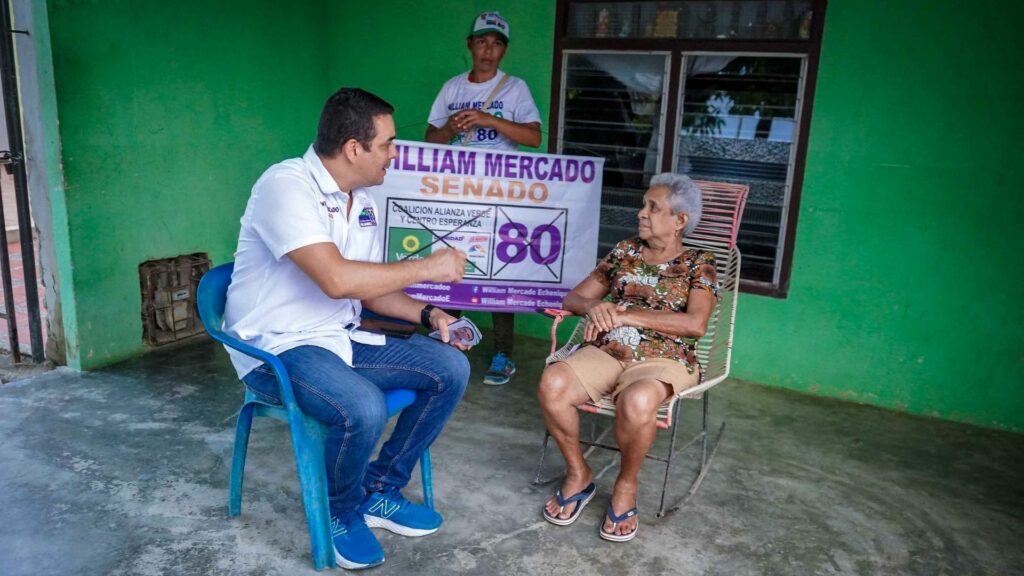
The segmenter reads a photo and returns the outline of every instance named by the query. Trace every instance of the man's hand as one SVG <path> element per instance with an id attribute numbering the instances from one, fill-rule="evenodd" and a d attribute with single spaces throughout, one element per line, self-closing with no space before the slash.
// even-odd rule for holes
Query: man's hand
<path id="1" fill-rule="evenodd" d="M 450 324 L 458 320 L 440 308 L 433 308 L 430 313 L 430 323 L 433 330 L 439 330 L 442 342 L 447 343 L 460 350 L 465 351 L 469 350 L 473 347 L 464 343 L 461 339 L 453 342 L 450 337 L 448 328 Z"/>
<path id="2" fill-rule="evenodd" d="M 463 278 L 467 257 L 464 252 L 451 248 L 446 248 L 434 252 L 423 260 L 429 281 L 445 283 L 457 283 Z"/>

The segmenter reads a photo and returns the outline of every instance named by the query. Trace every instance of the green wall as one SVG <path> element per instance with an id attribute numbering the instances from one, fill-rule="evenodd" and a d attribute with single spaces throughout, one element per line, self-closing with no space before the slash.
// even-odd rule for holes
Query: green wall
<path id="1" fill-rule="evenodd" d="M 1024 307 L 1020 302 L 1024 266 L 1019 175 L 1024 122 L 1016 106 L 1024 83 L 1019 23 L 1024 13 L 1018 2 L 987 2 L 983 10 L 950 1 L 899 3 L 843 0 L 829 2 L 789 299 L 741 298 L 736 343 L 735 375 L 758 382 L 998 428 L 1024 431 Z"/>
<path id="2" fill-rule="evenodd" d="M 383 2 L 357 7 L 349 3 L 331 3 L 331 33 L 333 56 L 330 62 L 330 84 L 340 86 L 360 86 L 380 95 L 396 107 L 395 119 L 399 138 L 422 141 L 426 128 L 430 107 L 444 82 L 455 75 L 469 70 L 472 64 L 465 40 L 474 18 L 483 11 L 498 11 L 508 20 L 510 27 L 510 45 L 501 66 L 503 70 L 521 78 L 526 82 L 537 104 L 543 121 L 544 143 L 546 148 L 551 84 L 555 2 L 546 0 L 499 0 L 495 1 L 421 2 Z"/>
<path id="3" fill-rule="evenodd" d="M 231 0 L 166 2 L 142 1 L 81 2 L 52 0 L 48 5 L 66 192 L 69 245 L 56 247 L 71 253 L 70 290 L 63 290 L 69 366 L 85 370 L 142 353 L 138 265 L 143 261 L 200 251 L 208 252 L 215 264 L 229 260 L 235 248 L 239 220 L 252 183 L 270 163 L 302 153 L 314 136 L 320 106 L 329 93 L 324 52 L 320 43 L 326 32 L 324 4 L 284 9 L 280 3 L 261 0 L 240 4 Z"/>
<path id="4" fill-rule="evenodd" d="M 1004 0 L 977 11 L 951 1 L 898 3 L 833 0 L 828 9 L 789 298 L 782 300 L 743 294 L 739 303 L 733 375 L 769 385 L 1010 430 L 1024 430 L 1024 328 L 1024 308 L 1012 300 L 1022 280 L 1021 205 L 1008 167 L 1019 165 L 1022 122 L 1011 106 L 1022 89 L 1017 4 Z M 367 85 L 396 103 L 401 137 L 421 139 L 426 112 L 442 81 L 469 66 L 462 39 L 474 13 L 497 8 L 511 21 L 513 40 L 504 68 L 526 79 L 547 119 L 551 74 L 554 3 L 547 0 L 465 2 L 440 10 L 435 3 L 401 10 L 384 6 L 337 8 L 331 18 L 341 54 L 380 44 L 380 28 L 388 29 L 387 45 L 371 59 L 341 58 L 331 62 L 333 83 Z M 549 321 L 537 316 L 520 318 L 520 331 L 544 338 Z"/>
<path id="5" fill-rule="evenodd" d="M 1024 86 L 1017 29 L 1022 9 L 1007 0 L 971 10 L 949 0 L 892 4 L 875 1 L 832 0 L 828 10 L 789 297 L 783 300 L 746 295 L 740 298 L 733 375 L 765 384 L 1010 430 L 1024 431 L 1024 309 L 1011 298 L 1021 293 L 1022 209 L 1010 171 L 1020 163 L 1021 118 L 1011 106 Z M 229 259 L 250 184 L 269 163 L 301 153 L 312 137 L 323 98 L 341 84 L 363 86 L 395 103 L 400 137 L 421 138 L 429 106 L 443 81 L 470 66 L 463 39 L 473 16 L 484 10 L 500 10 L 511 22 L 513 40 L 503 68 L 527 80 L 544 118 L 548 118 L 555 2 L 540 0 L 363 4 L 322 2 L 298 10 L 264 2 L 248 3 L 244 11 L 229 1 L 177 3 L 131 2 L 86 3 L 54 0 L 49 3 L 69 224 L 72 295 L 65 321 L 71 366 L 90 369 L 141 352 L 137 264 L 147 259 L 208 250 L 216 263 Z M 546 332 L 547 320 L 522 318 L 519 328 L 538 337 Z"/>

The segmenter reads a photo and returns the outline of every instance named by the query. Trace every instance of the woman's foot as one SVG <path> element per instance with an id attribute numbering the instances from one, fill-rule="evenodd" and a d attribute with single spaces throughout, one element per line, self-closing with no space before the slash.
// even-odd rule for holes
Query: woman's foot
<path id="1" fill-rule="evenodd" d="M 563 498 L 568 498 L 585 490 L 592 483 L 593 477 L 592 471 L 587 468 L 578 473 L 574 473 L 568 472 L 562 484 L 560 492 Z M 561 509 L 556 495 L 552 495 L 550 499 L 545 503 L 545 511 L 547 515 L 560 520 L 566 520 L 572 517 L 577 507 L 585 504 L 581 502 L 576 502 L 570 503 Z"/>
<path id="2" fill-rule="evenodd" d="M 614 487 L 610 507 L 616 516 L 623 515 L 637 506 L 637 487 L 635 483 L 628 483 L 617 480 Z M 602 529 L 604 533 L 616 536 L 628 536 L 636 530 L 638 523 L 638 516 L 634 514 L 617 523 L 612 522 L 609 518 L 605 518 Z"/>

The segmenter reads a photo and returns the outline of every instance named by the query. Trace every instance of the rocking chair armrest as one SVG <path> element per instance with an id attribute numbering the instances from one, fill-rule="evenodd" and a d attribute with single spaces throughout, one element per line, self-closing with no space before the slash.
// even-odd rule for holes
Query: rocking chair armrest
<path id="1" fill-rule="evenodd" d="M 568 310 L 556 308 L 539 308 L 535 310 L 541 314 L 550 318 L 556 321 L 556 323 L 567 317 L 575 315 L 575 313 Z"/>
<path id="2" fill-rule="evenodd" d="M 550 355 L 553 355 L 557 349 L 557 329 L 562 320 L 576 314 L 568 310 L 555 308 L 538 308 L 537 312 L 552 319 L 553 320 L 550 333 L 551 343 Z"/>

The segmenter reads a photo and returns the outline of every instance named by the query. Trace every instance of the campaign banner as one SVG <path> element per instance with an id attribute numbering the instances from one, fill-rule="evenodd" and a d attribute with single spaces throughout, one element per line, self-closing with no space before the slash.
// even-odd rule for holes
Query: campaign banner
<path id="1" fill-rule="evenodd" d="M 420 283 L 405 289 L 412 297 L 452 309 L 530 312 L 543 307 L 560 307 L 564 295 L 590 273 L 596 262 L 603 158 L 489 150 L 396 140 L 398 154 L 388 170 L 384 183 L 373 191 L 384 216 L 386 262 L 423 258 L 445 247 L 457 248 L 468 255 L 464 280 L 458 284 Z"/>

